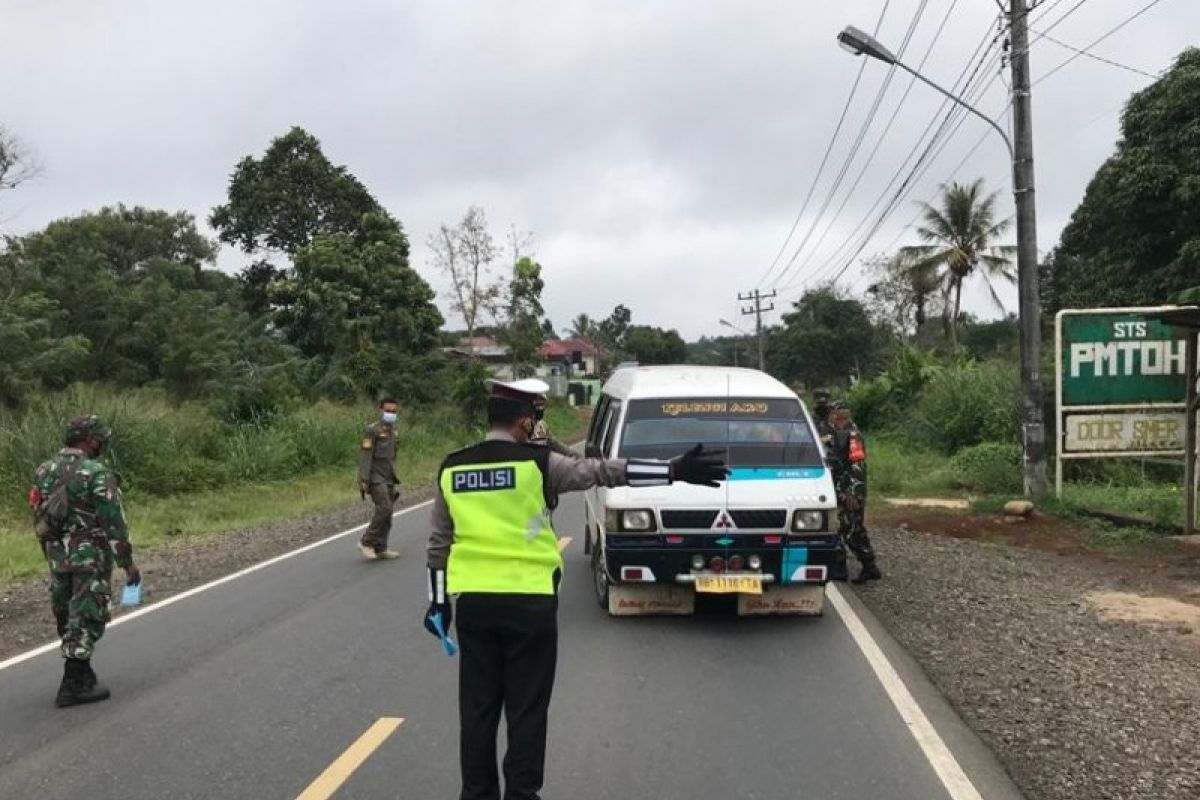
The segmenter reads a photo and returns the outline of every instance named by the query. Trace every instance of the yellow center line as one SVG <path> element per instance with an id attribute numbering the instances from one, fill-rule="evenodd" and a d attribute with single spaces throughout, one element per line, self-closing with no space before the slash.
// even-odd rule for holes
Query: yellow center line
<path id="1" fill-rule="evenodd" d="M 570 545 L 573 540 L 573 537 L 563 537 L 558 540 L 558 549 L 560 553 L 564 551 Z"/>
<path id="2" fill-rule="evenodd" d="M 373 724 L 298 796 L 296 800 L 328 800 L 366 759 L 405 721 L 401 718 L 382 717 Z"/>

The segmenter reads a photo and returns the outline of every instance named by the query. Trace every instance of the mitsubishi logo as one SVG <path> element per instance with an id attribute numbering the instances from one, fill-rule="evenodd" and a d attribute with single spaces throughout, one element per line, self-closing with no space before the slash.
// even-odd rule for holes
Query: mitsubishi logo
<path id="1" fill-rule="evenodd" d="M 731 517 L 728 511 L 721 511 L 718 515 L 712 526 L 713 530 L 722 529 L 736 529 L 736 526 Z"/>

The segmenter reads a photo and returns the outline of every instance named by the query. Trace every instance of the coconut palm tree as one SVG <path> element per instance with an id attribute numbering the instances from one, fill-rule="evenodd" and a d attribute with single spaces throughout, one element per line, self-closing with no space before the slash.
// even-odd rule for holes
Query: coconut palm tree
<path id="1" fill-rule="evenodd" d="M 940 208 L 922 202 L 922 224 L 915 229 L 924 244 L 901 248 L 898 264 L 916 280 L 924 282 L 935 276 L 943 291 L 943 325 L 948 342 L 954 347 L 957 343 L 957 322 L 960 313 L 962 287 L 967 278 L 977 274 L 984 280 L 993 301 L 1003 310 L 1003 304 L 995 290 L 994 280 L 1002 279 L 1010 283 L 1017 282 L 1013 258 L 1017 248 L 992 244 L 1011 226 L 1011 218 L 996 222 L 995 205 L 997 193 L 985 194 L 982 178 L 968 184 L 953 183 L 944 187 Z"/>
<path id="2" fill-rule="evenodd" d="M 581 313 L 572 320 L 570 326 L 567 331 L 569 337 L 577 339 L 589 339 L 594 337 L 596 330 L 596 324 L 586 313 Z"/>

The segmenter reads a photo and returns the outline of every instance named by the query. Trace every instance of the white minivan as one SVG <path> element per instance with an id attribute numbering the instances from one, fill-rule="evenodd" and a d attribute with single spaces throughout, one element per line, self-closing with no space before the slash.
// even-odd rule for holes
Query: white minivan
<path id="1" fill-rule="evenodd" d="M 586 449 L 591 456 L 668 459 L 697 444 L 724 451 L 730 469 L 729 480 L 717 489 L 678 483 L 667 487 L 599 488 L 587 492 L 585 550 L 591 557 L 596 600 L 613 615 L 693 613 L 697 593 L 737 594 L 739 614 L 821 614 L 826 581 L 845 574 L 845 557 L 836 528 L 836 497 L 820 441 L 803 403 L 787 386 L 758 370 L 719 367 L 667 366 L 621 368 L 606 382 L 590 426 Z"/>

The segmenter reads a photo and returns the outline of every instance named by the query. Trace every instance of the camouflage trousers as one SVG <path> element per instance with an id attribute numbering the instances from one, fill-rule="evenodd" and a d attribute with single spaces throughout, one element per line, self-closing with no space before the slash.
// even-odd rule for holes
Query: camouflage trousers
<path id="1" fill-rule="evenodd" d="M 89 660 L 110 619 L 112 562 L 105 547 L 89 542 L 66 549 L 60 544 L 48 545 L 46 549 L 50 576 L 49 594 L 64 657 L 70 659 Z"/>
<path id="2" fill-rule="evenodd" d="M 386 550 L 393 520 L 395 502 L 399 495 L 396 486 L 383 483 L 372 483 L 369 487 L 369 493 L 374 506 L 372 518 L 361 540 L 362 544 L 378 551 Z"/>
<path id="3" fill-rule="evenodd" d="M 876 558 L 865 524 L 865 513 L 863 509 L 849 510 L 839 505 L 839 533 L 846 548 L 850 550 L 862 565 L 872 564 Z"/>

